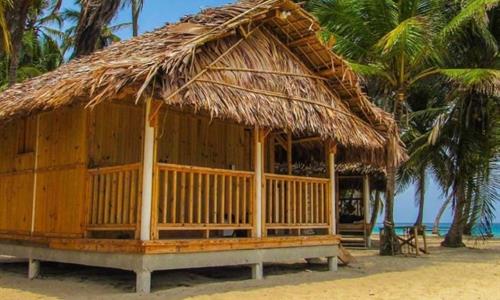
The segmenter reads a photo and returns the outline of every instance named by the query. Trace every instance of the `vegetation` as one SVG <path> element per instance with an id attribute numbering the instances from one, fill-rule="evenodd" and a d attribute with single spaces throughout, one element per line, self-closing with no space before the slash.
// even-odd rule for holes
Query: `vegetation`
<path id="1" fill-rule="evenodd" d="M 492 32 L 498 29 L 498 0 L 443 1 L 439 0 L 412 0 L 404 1 L 382 0 L 312 0 L 308 6 L 326 28 L 325 36 L 337 39 L 333 49 L 349 59 L 354 70 L 366 78 L 367 91 L 378 104 L 394 114 L 395 118 L 400 121 L 401 134 L 409 147 L 411 158 L 401 169 L 399 179 L 403 185 L 413 181 L 418 187 L 420 211 L 423 211 L 426 181 L 429 171 L 437 178 L 445 194 L 452 193 L 454 212 L 453 224 L 443 244 L 447 246 L 461 246 L 464 226 L 467 220 L 473 223 L 479 218 L 486 227 L 491 223 L 493 202 L 498 200 L 492 173 L 498 154 L 498 141 L 496 135 L 498 131 L 498 85 L 500 74 L 498 69 L 498 33 Z M 393 227 L 393 206 L 395 186 L 390 183 L 395 170 L 389 170 L 386 198 L 384 226 L 386 234 L 381 247 L 381 254 L 391 254 L 394 248 Z M 437 83 L 437 87 L 432 85 L 430 79 Z M 421 223 L 422 213 L 416 223 Z"/>

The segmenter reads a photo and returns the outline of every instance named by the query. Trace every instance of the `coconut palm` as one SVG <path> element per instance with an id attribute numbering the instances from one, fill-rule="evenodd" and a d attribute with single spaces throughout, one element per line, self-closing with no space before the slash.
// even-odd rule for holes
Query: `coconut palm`
<path id="1" fill-rule="evenodd" d="M 413 87 L 409 94 L 407 104 L 411 111 L 408 116 L 408 121 L 402 134 L 402 140 L 406 144 L 410 157 L 398 170 L 398 186 L 399 191 L 405 190 L 409 184 L 414 184 L 416 193 L 415 198 L 418 208 L 418 214 L 414 226 L 423 226 L 426 185 L 427 185 L 427 176 L 432 175 L 443 189 L 443 194 L 447 193 L 446 187 L 449 185 L 449 179 L 448 172 L 450 163 L 446 154 L 439 146 L 433 145 L 428 142 L 431 131 L 433 128 L 435 118 L 441 114 L 447 112 L 448 106 L 445 101 L 445 94 L 447 90 L 442 88 L 441 82 L 435 82 L 427 81 Z"/>
<path id="2" fill-rule="evenodd" d="M 61 46 L 63 54 L 66 55 L 69 51 L 73 51 L 69 58 L 77 57 L 77 50 L 78 28 L 83 11 L 80 3 L 78 0 L 77 3 L 80 7 L 79 9 L 65 9 L 61 14 L 64 21 L 75 25 L 69 26 L 64 33 L 63 42 Z M 120 40 L 120 39 L 115 33 L 115 32 L 128 27 L 132 24 L 130 23 L 120 23 L 122 24 L 110 25 L 107 24 L 102 26 L 101 30 L 97 37 L 94 38 L 95 44 L 92 51 L 98 50 L 110 45 L 111 44 Z"/>
<path id="3" fill-rule="evenodd" d="M 10 34 L 7 22 L 6 13 L 12 6 L 12 0 L 0 0 L 0 32 L 1 34 L 2 52 L 6 53 L 7 55 L 11 53 L 11 47 Z"/>
<path id="4" fill-rule="evenodd" d="M 351 61 L 351 67 L 360 74 L 372 79 L 374 94 L 386 109 L 394 113 L 397 121 L 409 110 L 407 103 L 409 90 L 415 85 L 431 76 L 439 75 L 465 81 L 471 77 L 483 79 L 491 83 L 497 75 L 497 71 L 488 69 L 465 68 L 460 70 L 449 70 L 446 58 L 454 55 L 450 50 L 448 41 L 451 36 L 463 34 L 465 26 L 477 20 L 498 4 L 500 0 L 480 0 L 462 1 L 463 7 L 458 3 L 441 0 L 408 0 L 404 1 L 382 0 L 313 0 L 310 4 L 310 8 L 326 29 L 325 35 L 332 36 L 336 39 L 335 51 Z M 389 168 L 385 210 L 384 227 L 385 234 L 381 247 L 381 254 L 393 254 L 395 239 L 393 212 L 395 173 L 394 168 Z"/>
<path id="5" fill-rule="evenodd" d="M 17 74 L 20 63 L 20 60 L 23 54 L 23 41 L 26 31 L 32 30 L 33 25 L 37 23 L 40 16 L 45 16 L 45 17 L 56 14 L 63 0 L 18 0 L 13 1 L 13 5 L 6 10 L 7 22 L 11 40 L 11 53 L 9 56 L 7 77 L 9 86 L 13 84 L 19 79 Z"/>
<path id="6" fill-rule="evenodd" d="M 138 36 L 139 32 L 139 17 L 144 5 L 144 0 L 125 0 L 124 4 L 129 5 L 131 6 L 132 24 L 132 34 L 134 37 Z"/>

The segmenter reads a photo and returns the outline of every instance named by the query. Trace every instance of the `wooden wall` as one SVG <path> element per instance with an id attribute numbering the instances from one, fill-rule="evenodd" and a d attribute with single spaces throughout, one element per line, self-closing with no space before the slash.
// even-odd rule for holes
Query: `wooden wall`
<path id="1" fill-rule="evenodd" d="M 12 122 L 0 128 L 0 231 L 5 232 L 14 232 L 24 234 L 28 234 L 31 228 L 33 191 L 34 143 L 36 131 L 36 117 L 23 119 Z"/>
<path id="2" fill-rule="evenodd" d="M 142 106 L 138 106 L 127 104 L 104 103 L 97 106 L 94 110 L 90 112 L 90 154 L 89 167 L 103 167 L 127 164 L 140 162 L 141 158 L 143 143 L 142 143 L 144 111 Z"/>
<path id="3" fill-rule="evenodd" d="M 246 128 L 242 126 L 227 122 L 216 120 L 211 120 L 207 117 L 190 115 L 192 114 L 175 112 L 170 110 L 161 112 L 159 119 L 158 140 L 158 148 L 157 157 L 159 162 L 226 169 L 247 170 L 252 170 L 252 130 Z"/>
<path id="4" fill-rule="evenodd" d="M 40 115 L 39 123 L 38 150 L 38 162 L 35 225 L 35 233 L 41 235 L 66 236 L 77 236 L 82 234 L 83 213 L 85 194 L 85 183 L 87 156 L 86 130 L 87 126 L 87 112 L 81 107 L 60 110 Z"/>

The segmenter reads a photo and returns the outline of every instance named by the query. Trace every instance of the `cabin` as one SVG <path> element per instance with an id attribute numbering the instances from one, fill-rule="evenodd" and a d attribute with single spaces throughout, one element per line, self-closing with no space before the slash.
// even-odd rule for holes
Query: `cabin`
<path id="1" fill-rule="evenodd" d="M 376 217 L 380 210 L 375 201 L 380 201 L 381 193 L 384 193 L 386 188 L 386 174 L 384 169 L 366 165 L 351 163 L 342 163 L 337 165 L 336 169 L 337 189 L 336 201 L 337 223 L 337 232 L 341 237 L 341 242 L 343 246 L 353 248 L 371 248 L 371 234 L 376 218 L 372 220 L 374 212 Z"/>
<path id="2" fill-rule="evenodd" d="M 52 72 L 13 86 L 0 94 L 0 254 L 29 258 L 29 278 L 37 277 L 41 260 L 130 270 L 137 274 L 136 288 L 138 292 L 150 292 L 151 272 L 161 270 L 237 265 L 250 265 L 253 278 L 263 278 L 263 263 L 322 257 L 327 257 L 330 270 L 336 270 L 341 223 L 335 197 L 343 183 L 337 181 L 336 165 L 344 163 L 354 163 L 385 168 L 399 164 L 405 156 L 394 119 L 370 102 L 360 89 L 358 80 L 344 60 L 330 50 L 333 42 L 320 39 L 320 25 L 300 5 L 288 0 L 245 1 L 210 9 L 136 38 L 115 44 L 91 55 L 75 59 Z M 317 163 L 326 166 L 319 172 L 310 172 Z"/>

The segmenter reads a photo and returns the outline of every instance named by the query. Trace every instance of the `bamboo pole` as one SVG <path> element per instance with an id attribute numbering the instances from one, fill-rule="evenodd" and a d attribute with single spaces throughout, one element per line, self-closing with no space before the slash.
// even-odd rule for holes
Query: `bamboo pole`
<path id="1" fill-rule="evenodd" d="M 329 169 L 330 183 L 329 181 L 330 189 L 330 194 L 329 192 L 330 197 L 329 202 L 331 207 L 330 224 L 330 228 L 331 234 L 335 235 L 337 233 L 336 218 L 336 202 L 335 198 L 336 192 L 336 182 L 335 175 L 336 177 L 335 164 L 335 158 L 337 149 L 336 144 L 332 143 L 328 148 L 329 152 L 329 160 L 328 158 L 329 165 Z"/>
<path id="2" fill-rule="evenodd" d="M 141 214 L 140 239 L 143 241 L 147 241 L 151 239 L 151 219 L 152 207 L 153 185 L 154 159 L 155 137 L 155 129 L 150 122 L 149 115 L 150 117 L 152 106 L 152 99 L 148 99 L 146 103 L 145 115 L 144 122 L 143 157 L 142 187 Z"/>
<path id="3" fill-rule="evenodd" d="M 40 122 L 40 115 L 37 115 L 36 120 L 36 128 L 35 145 L 35 149 L 34 158 L 35 156 L 34 167 L 33 189 L 32 200 L 32 205 L 31 226 L 31 235 L 33 235 L 35 228 L 36 207 L 37 189 L 37 178 L 38 168 L 39 146 Z"/>
<path id="4" fill-rule="evenodd" d="M 262 237 L 263 233 L 262 208 L 263 177 L 263 137 L 262 130 L 256 125 L 254 133 L 254 140 L 255 158 L 254 162 L 255 178 L 255 210 L 254 208 L 255 214 L 255 229 L 254 236 L 259 238 Z"/>
<path id="5" fill-rule="evenodd" d="M 370 219 L 369 221 L 370 211 L 370 202 L 369 198 L 370 194 L 370 189 L 369 176 L 364 174 L 363 179 L 363 192 L 364 222 L 364 229 L 365 243 L 367 247 L 370 247 L 370 236 L 368 230 L 369 226 Z"/>

